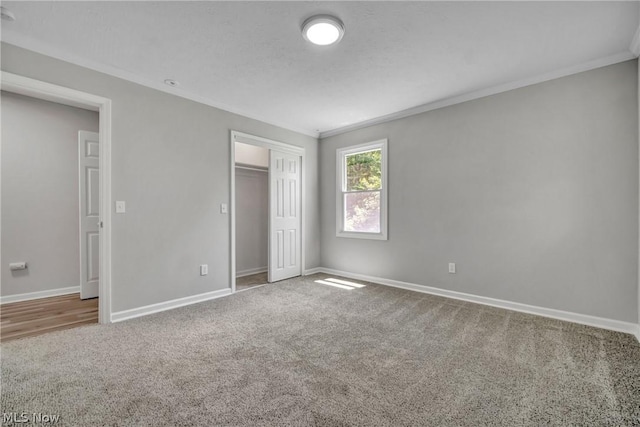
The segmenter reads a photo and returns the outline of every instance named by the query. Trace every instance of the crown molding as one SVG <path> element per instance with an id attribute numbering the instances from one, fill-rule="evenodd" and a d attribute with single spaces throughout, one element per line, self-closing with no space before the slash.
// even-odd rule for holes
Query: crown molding
<path id="1" fill-rule="evenodd" d="M 84 58 L 72 53 L 67 52 L 36 40 L 16 34 L 3 27 L 2 36 L 2 42 L 73 64 L 150 88 L 212 107 L 281 128 L 315 138 L 319 138 L 319 132 L 307 129 L 299 128 L 288 123 L 276 122 L 225 104 L 217 102 L 206 97 L 193 94 L 178 87 L 170 87 L 162 81 L 158 82 L 140 76 L 132 72 Z"/>
<path id="2" fill-rule="evenodd" d="M 248 118 L 315 138 L 322 139 L 371 126 L 388 122 L 492 95 L 579 73 L 633 59 L 640 56 L 640 26 L 632 41 L 628 51 L 535 76 L 439 100 L 331 130 L 320 132 L 304 129 L 285 123 L 273 121 L 212 100 L 203 96 L 195 95 L 177 87 L 170 87 L 165 84 L 141 77 L 131 72 L 113 66 L 105 65 L 53 47 L 30 38 L 17 35 L 9 30 L 3 28 L 2 42 L 22 48 L 76 65 L 170 94 Z"/>
<path id="3" fill-rule="evenodd" d="M 625 51 L 614 55 L 590 61 L 536 76 L 470 92 L 460 95 L 443 99 L 379 117 L 364 121 L 327 131 L 321 132 L 319 138 L 322 139 L 352 131 L 408 117 L 473 100 L 532 85 L 582 72 L 611 65 L 636 58 L 630 51 Z"/>

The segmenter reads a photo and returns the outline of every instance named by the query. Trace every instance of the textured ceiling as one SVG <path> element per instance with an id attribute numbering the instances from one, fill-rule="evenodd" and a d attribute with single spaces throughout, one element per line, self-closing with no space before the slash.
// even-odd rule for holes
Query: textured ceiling
<path id="1" fill-rule="evenodd" d="M 121 76 L 131 76 L 136 81 L 305 133 L 325 132 L 418 106 L 604 58 L 629 52 L 629 47 L 639 24 L 638 2 L 191 2 L 1 2 L 17 16 L 16 22 L 2 22 L 2 40 Z M 320 13 L 334 14 L 344 22 L 347 32 L 337 46 L 321 47 L 306 44 L 300 33 L 300 25 L 307 17 Z M 161 84 L 169 77 L 182 83 L 177 89 Z"/>

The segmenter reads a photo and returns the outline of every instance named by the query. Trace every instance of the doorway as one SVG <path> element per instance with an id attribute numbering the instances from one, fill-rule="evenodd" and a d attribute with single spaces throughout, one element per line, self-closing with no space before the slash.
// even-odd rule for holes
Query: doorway
<path id="1" fill-rule="evenodd" d="M 230 211 L 231 233 L 231 284 L 232 292 L 301 275 L 304 269 L 304 149 L 299 147 L 239 132 L 231 131 L 231 207 Z"/>
<path id="2" fill-rule="evenodd" d="M 24 77 L 3 71 L 1 78 L 3 91 L 86 110 L 98 112 L 98 136 L 100 144 L 97 148 L 99 154 L 98 165 L 92 184 L 97 191 L 93 193 L 98 195 L 92 200 L 94 211 L 97 203 L 98 215 L 98 238 L 93 238 L 93 248 L 97 246 L 98 250 L 93 252 L 93 256 L 97 258 L 94 265 L 98 270 L 98 322 L 103 323 L 111 323 L 111 186 L 111 101 L 105 98 L 68 88 Z M 4 303 L 15 303 L 47 297 L 46 292 L 44 294 L 30 295 L 14 295 L 2 299 L 4 313 Z M 76 162 L 75 174 L 80 173 Z"/>
<path id="3" fill-rule="evenodd" d="M 269 212 L 269 148 L 239 142 L 235 142 L 234 146 L 235 156 L 235 208 L 236 232 L 236 290 L 240 291 L 268 283 L 268 264 L 269 242 L 268 230 L 269 224 L 268 218 Z"/>
<path id="4" fill-rule="evenodd" d="M 86 252 L 81 228 L 83 205 L 96 206 L 92 209 L 98 212 L 98 152 L 91 146 L 98 143 L 99 116 L 96 112 L 2 91 L 1 99 L 4 124 L 2 128 L 2 228 L 2 255 L 9 265 L 9 269 L 2 269 L 2 294 L 4 303 L 0 320 L 2 341 L 40 334 L 54 330 L 67 329 L 98 322 L 98 301 L 80 301 L 98 297 L 97 280 L 90 295 L 81 284 L 81 252 Z M 86 150 L 93 170 L 83 174 L 83 157 Z M 87 200 L 83 200 L 83 187 L 91 188 Z M 42 220 L 42 212 L 46 212 L 46 221 Z"/>

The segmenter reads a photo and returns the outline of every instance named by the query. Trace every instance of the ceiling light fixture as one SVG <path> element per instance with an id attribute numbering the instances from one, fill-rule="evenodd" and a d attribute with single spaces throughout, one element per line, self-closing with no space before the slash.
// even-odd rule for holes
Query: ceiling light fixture
<path id="1" fill-rule="evenodd" d="M 4 7 L 0 6 L 0 15 L 1 19 L 9 21 L 15 21 L 15 15 L 11 11 Z"/>
<path id="2" fill-rule="evenodd" d="M 343 23 L 338 18 L 328 15 L 317 15 L 309 18 L 302 24 L 302 32 L 304 39 L 314 44 L 324 46 L 335 44 L 341 40 L 345 32 Z"/>

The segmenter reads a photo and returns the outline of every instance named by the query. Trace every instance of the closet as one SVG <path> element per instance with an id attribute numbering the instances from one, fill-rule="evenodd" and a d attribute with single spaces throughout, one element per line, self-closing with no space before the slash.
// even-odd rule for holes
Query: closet
<path id="1" fill-rule="evenodd" d="M 267 283 L 268 257 L 269 175 L 269 149 L 253 145 L 234 142 L 235 158 L 236 225 L 236 290 L 238 291 Z"/>

